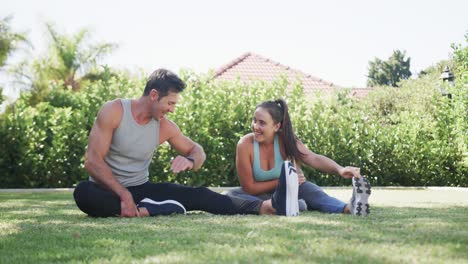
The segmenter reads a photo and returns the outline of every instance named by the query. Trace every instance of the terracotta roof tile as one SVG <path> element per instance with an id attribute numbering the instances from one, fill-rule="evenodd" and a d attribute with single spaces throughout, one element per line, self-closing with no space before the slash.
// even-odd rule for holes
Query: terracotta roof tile
<path id="1" fill-rule="evenodd" d="M 281 64 L 272 60 L 250 52 L 247 52 L 234 60 L 215 71 L 214 80 L 236 80 L 238 77 L 241 81 L 250 82 L 254 80 L 260 80 L 270 82 L 274 81 L 281 75 L 285 75 L 290 83 L 293 83 L 299 80 L 302 82 L 305 94 L 314 96 L 315 92 L 320 91 L 325 94 L 329 94 L 344 88 L 331 82 L 328 82 L 322 79 Z M 357 98 L 364 98 L 374 88 L 368 87 L 364 88 L 351 88 L 349 95 Z M 288 89 L 292 89 L 292 85 L 290 84 Z"/>
<path id="2" fill-rule="evenodd" d="M 290 83 L 300 80 L 302 82 L 305 94 L 312 94 L 319 90 L 327 94 L 335 91 L 333 90 L 343 88 L 330 82 L 325 81 L 321 79 L 281 64 L 272 60 L 253 53 L 247 52 L 226 65 L 220 68 L 215 72 L 214 79 L 221 80 L 234 80 L 238 78 L 242 81 L 249 82 L 253 80 L 274 81 L 281 75 L 285 75 Z"/>

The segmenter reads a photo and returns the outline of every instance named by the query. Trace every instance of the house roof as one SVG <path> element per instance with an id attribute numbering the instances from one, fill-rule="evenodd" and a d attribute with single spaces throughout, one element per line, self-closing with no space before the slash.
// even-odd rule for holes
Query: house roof
<path id="1" fill-rule="evenodd" d="M 350 95 L 353 97 L 360 99 L 366 97 L 370 92 L 374 90 L 375 89 L 371 87 L 368 87 L 364 88 L 351 88 Z"/>
<path id="2" fill-rule="evenodd" d="M 336 88 L 340 89 L 341 87 L 321 79 L 281 64 L 272 60 L 250 52 L 247 52 L 224 66 L 215 71 L 214 79 L 219 80 L 235 80 L 238 78 L 242 81 L 249 82 L 253 80 L 261 80 L 269 82 L 276 80 L 281 74 L 285 75 L 290 84 L 301 80 L 305 94 L 313 94 L 318 91 L 320 91 L 326 94 L 333 92 Z M 287 88 L 291 89 L 291 85 Z"/>

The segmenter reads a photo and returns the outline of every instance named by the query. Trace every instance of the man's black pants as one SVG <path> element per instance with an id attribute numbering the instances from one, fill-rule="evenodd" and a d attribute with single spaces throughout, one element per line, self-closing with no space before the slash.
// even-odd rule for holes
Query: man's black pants
<path id="1" fill-rule="evenodd" d="M 231 215 L 236 214 L 258 214 L 261 206 L 262 201 L 254 201 L 220 194 L 205 187 L 191 187 L 170 183 L 152 183 L 148 182 L 141 185 L 127 188 L 131 193 L 136 204 L 137 204 L 146 197 L 155 201 L 171 200 L 175 200 L 182 204 L 188 211 L 197 210 L 204 211 L 215 214 Z M 121 202 L 119 197 L 111 191 L 92 181 L 82 181 L 74 190 L 74 198 L 76 203 L 80 210 L 89 215 L 95 217 L 102 217 L 119 216 L 121 211 Z"/>

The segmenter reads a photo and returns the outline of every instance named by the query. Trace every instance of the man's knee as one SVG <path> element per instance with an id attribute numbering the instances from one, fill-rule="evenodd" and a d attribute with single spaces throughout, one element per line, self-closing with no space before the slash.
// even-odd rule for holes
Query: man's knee
<path id="1" fill-rule="evenodd" d="M 79 209 L 87 214 L 89 214 L 89 210 L 88 210 L 90 203 L 90 198 L 91 196 L 89 192 L 90 189 L 92 184 L 94 184 L 93 182 L 89 181 L 81 181 L 76 187 L 73 193 L 74 198 L 75 202 Z"/>
<path id="2" fill-rule="evenodd" d="M 79 209 L 90 216 L 97 217 L 107 217 L 119 215 L 121 210 L 120 205 L 120 201 L 119 197 L 112 192 L 108 190 L 103 188 L 97 184 L 93 182 L 89 181 L 83 181 L 78 184 L 74 191 L 74 198 L 77 205 Z"/>

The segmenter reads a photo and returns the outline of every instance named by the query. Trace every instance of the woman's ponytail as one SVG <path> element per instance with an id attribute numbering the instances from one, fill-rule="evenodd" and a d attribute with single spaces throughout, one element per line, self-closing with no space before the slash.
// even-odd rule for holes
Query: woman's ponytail
<path id="1" fill-rule="evenodd" d="M 287 104 L 282 98 L 277 100 L 264 102 L 257 106 L 258 109 L 260 107 L 266 109 L 271 116 L 275 123 L 281 123 L 278 133 L 282 140 L 284 147 L 287 159 L 291 159 L 289 160 L 299 162 L 302 160 L 304 154 L 300 152 L 297 146 L 297 139 L 294 133 L 288 110 Z"/>

